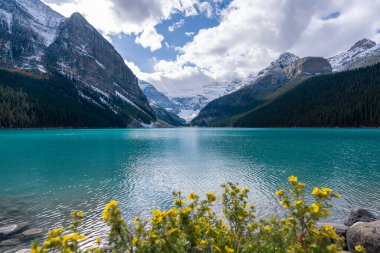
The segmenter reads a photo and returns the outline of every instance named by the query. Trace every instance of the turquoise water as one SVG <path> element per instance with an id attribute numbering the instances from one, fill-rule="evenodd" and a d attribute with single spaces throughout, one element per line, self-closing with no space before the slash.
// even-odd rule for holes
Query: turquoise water
<path id="1" fill-rule="evenodd" d="M 84 130 L 8 130 L 0 131 L 0 225 L 14 222 L 27 221 L 33 226 L 48 228 L 66 224 L 69 212 L 74 209 L 81 209 L 87 213 L 86 228 L 98 228 L 92 235 L 103 234 L 105 230 L 99 215 L 105 203 L 112 199 L 119 199 L 127 217 L 138 215 L 149 215 L 149 210 L 168 207 L 172 201 L 172 192 L 179 190 L 185 193 L 214 191 L 220 193 L 219 185 L 229 180 L 237 182 L 252 189 L 251 197 L 258 210 L 258 216 L 265 216 L 271 213 L 282 213 L 274 197 L 274 191 L 286 185 L 286 178 L 290 175 L 295 175 L 309 185 L 330 187 L 345 197 L 336 201 L 330 220 L 341 222 L 351 208 L 361 206 L 380 213 L 380 130 L 334 129 L 203 129 L 183 128 L 178 129 Z"/>

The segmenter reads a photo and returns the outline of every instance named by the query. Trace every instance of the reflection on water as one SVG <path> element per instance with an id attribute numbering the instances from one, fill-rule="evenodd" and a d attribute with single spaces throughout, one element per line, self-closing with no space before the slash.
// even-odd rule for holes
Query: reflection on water
<path id="1" fill-rule="evenodd" d="M 149 215 L 149 210 L 168 207 L 172 201 L 172 192 L 178 190 L 185 193 L 214 191 L 220 193 L 219 185 L 227 180 L 238 182 L 252 189 L 251 196 L 257 207 L 259 216 L 283 212 L 276 204 L 273 192 L 285 186 L 287 177 L 293 173 L 309 185 L 328 186 L 342 194 L 344 198 L 336 201 L 331 220 L 342 221 L 348 210 L 354 207 L 361 206 L 380 212 L 380 130 L 315 129 L 139 129 L 137 130 L 54 130 L 0 131 L 0 225 L 23 221 L 29 221 L 31 227 L 41 227 L 45 229 L 67 224 L 70 211 L 76 209 L 84 210 L 87 215 L 85 225 L 86 229 L 97 228 L 92 236 L 100 235 L 105 233 L 104 225 L 99 219 L 104 204 L 111 199 L 119 199 L 127 219 L 139 215 Z"/>

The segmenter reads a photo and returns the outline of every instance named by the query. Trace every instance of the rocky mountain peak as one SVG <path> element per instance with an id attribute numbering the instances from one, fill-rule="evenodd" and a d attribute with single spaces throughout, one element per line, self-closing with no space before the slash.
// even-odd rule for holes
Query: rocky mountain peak
<path id="1" fill-rule="evenodd" d="M 341 53 L 329 58 L 329 60 L 332 66 L 334 71 L 338 72 L 342 71 L 355 69 L 375 64 L 380 61 L 380 46 L 375 44 L 375 42 L 365 38 L 358 41 L 347 51 Z"/>
<path id="2" fill-rule="evenodd" d="M 288 66 L 285 71 L 289 79 L 300 77 L 307 76 L 332 72 L 332 68 L 328 60 L 324 58 L 320 57 L 305 57 L 295 61 Z"/>
<path id="3" fill-rule="evenodd" d="M 259 70 L 258 76 L 261 76 L 273 73 L 276 71 L 286 68 L 288 65 L 295 61 L 299 59 L 299 57 L 289 52 L 285 52 L 281 54 L 279 54 L 281 55 L 266 68 L 260 71 Z"/>
<path id="4" fill-rule="evenodd" d="M 365 49 L 369 49 L 375 46 L 376 46 L 376 42 L 373 41 L 365 38 L 364 38 L 360 40 L 355 43 L 349 50 L 350 51 L 354 50 L 358 48 Z"/>

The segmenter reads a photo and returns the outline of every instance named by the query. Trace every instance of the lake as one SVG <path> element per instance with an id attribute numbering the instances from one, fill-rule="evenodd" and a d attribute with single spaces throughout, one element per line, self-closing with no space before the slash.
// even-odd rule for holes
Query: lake
<path id="1" fill-rule="evenodd" d="M 0 130 L 0 225 L 26 221 L 33 227 L 51 228 L 67 224 L 70 211 L 76 209 L 84 210 L 86 214 L 85 229 L 97 228 L 90 236 L 104 235 L 106 230 L 99 216 L 105 203 L 112 199 L 119 199 L 126 218 L 131 218 L 137 215 L 149 215 L 151 209 L 168 208 L 173 200 L 172 192 L 179 190 L 186 194 L 191 192 L 204 193 L 211 191 L 221 194 L 219 185 L 227 181 L 239 182 L 243 186 L 248 186 L 251 190 L 251 198 L 257 209 L 258 216 L 265 217 L 272 213 L 282 214 L 283 210 L 277 204 L 274 194 L 276 190 L 287 186 L 287 176 L 295 175 L 309 186 L 326 186 L 343 195 L 343 199 L 335 200 L 330 221 L 342 222 L 349 210 L 356 207 L 365 207 L 380 214 L 380 130 L 374 129 L 213 129 L 180 128 L 176 129 L 50 130 Z"/>

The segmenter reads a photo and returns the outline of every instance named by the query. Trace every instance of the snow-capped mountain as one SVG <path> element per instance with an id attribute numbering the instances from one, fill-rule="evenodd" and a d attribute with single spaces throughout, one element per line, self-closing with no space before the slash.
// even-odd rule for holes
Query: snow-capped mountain
<path id="1" fill-rule="evenodd" d="M 97 103 L 98 106 L 110 109 L 116 114 L 122 115 L 126 113 L 132 118 L 135 126 L 140 122 L 146 124 L 156 119 L 146 97 L 138 86 L 138 79 L 125 64 L 123 59 L 111 44 L 79 13 L 74 13 L 71 17 L 66 18 L 56 12 L 39 0 L 0 0 L 0 68 L 7 69 L 15 69 L 32 72 L 40 75 L 44 74 L 48 75 L 58 73 L 77 81 L 78 93 L 86 100 L 95 101 L 88 96 L 88 92 L 100 99 L 101 103 Z M 126 110 L 136 111 L 132 117 Z"/>
<path id="2" fill-rule="evenodd" d="M 283 69 L 295 61 L 299 59 L 299 57 L 289 52 L 285 52 L 279 56 L 279 58 L 271 63 L 268 67 L 262 70 L 257 74 L 251 74 L 247 77 L 243 79 L 236 79 L 226 82 L 215 82 L 207 84 L 196 90 L 186 91 L 180 96 L 169 97 L 156 90 L 153 85 L 146 82 L 140 82 L 140 86 L 147 97 L 164 108 L 166 108 L 175 113 L 188 122 L 195 118 L 199 113 L 209 102 L 234 92 L 246 86 L 254 84 L 259 79 Z M 169 105 L 168 100 L 174 102 L 177 106 Z"/>
<path id="3" fill-rule="evenodd" d="M 255 81 L 259 78 L 275 72 L 276 71 L 280 70 L 285 68 L 292 63 L 297 60 L 300 59 L 299 57 L 289 52 L 285 52 L 281 54 L 280 55 L 280 56 L 267 67 L 264 69 L 258 72 L 257 77 L 256 75 L 256 79 L 252 80 Z"/>
<path id="4" fill-rule="evenodd" d="M 243 87 L 227 95 L 212 101 L 204 108 L 200 112 L 197 117 L 192 120 L 191 124 L 202 126 L 206 126 L 211 123 L 229 116 L 246 112 L 258 105 L 272 94 L 292 80 L 324 73 L 330 73 L 332 70 L 331 66 L 327 59 L 320 57 L 309 57 L 301 58 L 289 53 L 285 53 L 280 55 L 278 59 L 273 62 L 256 76 L 251 78 Z"/>
<path id="5" fill-rule="evenodd" d="M 244 80 L 235 79 L 229 82 L 215 82 L 207 84 L 203 86 L 199 89 L 195 91 L 185 91 L 182 96 L 171 97 L 169 98 L 178 105 L 180 109 L 179 116 L 184 119 L 188 122 L 198 115 L 198 114 L 207 104 L 213 100 L 228 94 L 237 90 L 244 86 L 247 82 Z"/>
<path id="6" fill-rule="evenodd" d="M 178 104 L 174 102 L 170 99 L 163 93 L 159 91 L 150 83 L 143 80 L 139 80 L 139 85 L 141 89 L 150 101 L 171 113 L 178 114 L 180 113 L 180 109 Z"/>
<path id="7" fill-rule="evenodd" d="M 377 46 L 375 42 L 364 38 L 355 43 L 347 52 L 344 52 L 332 57 L 328 58 L 332 67 L 334 72 L 339 72 L 359 68 L 364 67 L 375 64 L 375 63 L 380 62 L 380 45 Z"/>
<path id="8" fill-rule="evenodd" d="M 60 24 L 65 21 L 65 18 L 38 0 L 0 0 L 0 62 L 0 66 L 20 68 L 31 70 L 35 69 L 44 72 L 46 71 L 43 62 L 44 50 L 53 42 L 57 35 Z"/>

